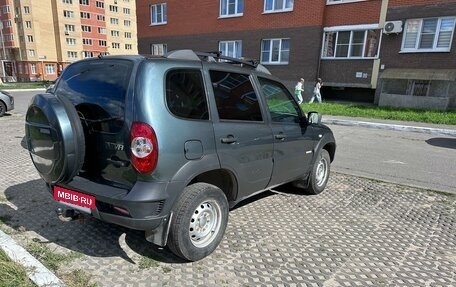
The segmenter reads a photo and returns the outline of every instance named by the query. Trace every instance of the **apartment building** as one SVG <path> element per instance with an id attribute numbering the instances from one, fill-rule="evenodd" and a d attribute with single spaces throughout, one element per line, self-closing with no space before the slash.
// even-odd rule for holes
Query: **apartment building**
<path id="1" fill-rule="evenodd" d="M 135 0 L 51 0 L 47 1 L 33 0 L 0 0 L 2 43 L 0 56 L 2 60 L 2 68 L 0 72 L 4 81 L 21 81 L 54 80 L 69 63 L 80 59 L 110 54 L 137 54 L 136 9 Z"/>
<path id="2" fill-rule="evenodd" d="M 137 2 L 138 32 L 138 49 L 141 54 L 162 54 L 171 50 L 187 48 L 203 51 L 221 51 L 225 55 L 257 59 L 273 73 L 286 81 L 291 89 L 299 78 L 305 78 L 305 96 L 309 99 L 316 77 L 322 77 L 324 84 L 322 97 L 370 102 L 385 105 L 447 109 L 455 107 L 455 80 L 447 71 L 455 67 L 454 35 L 456 0 L 268 0 L 249 1 L 243 0 L 201 0 L 189 1 L 167 0 L 146 0 Z M 421 79 L 424 73 L 412 73 L 411 70 L 428 70 L 435 69 L 426 78 L 444 73 L 446 83 L 428 82 L 424 83 Z M 445 98 L 442 104 L 428 105 L 430 97 Z M 394 79 L 403 72 L 409 72 L 407 78 L 398 82 Z M 431 37 L 433 47 L 423 48 L 428 45 Z"/>

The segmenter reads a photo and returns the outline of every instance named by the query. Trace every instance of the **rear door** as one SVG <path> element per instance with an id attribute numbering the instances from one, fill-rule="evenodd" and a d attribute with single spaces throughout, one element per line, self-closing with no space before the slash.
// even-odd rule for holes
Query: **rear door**
<path id="1" fill-rule="evenodd" d="M 259 77 L 259 81 L 262 93 L 265 99 L 270 119 L 272 132 L 274 137 L 274 168 L 270 184 L 270 186 L 279 184 L 304 175 L 309 169 L 311 164 L 313 153 L 314 141 L 307 130 L 307 125 L 301 123 L 303 116 L 303 112 L 286 88 L 280 83 L 276 81 Z"/>
<path id="2" fill-rule="evenodd" d="M 238 200 L 265 188 L 270 180 L 273 164 L 272 160 L 273 144 L 273 139 L 270 127 L 266 123 L 260 107 L 258 96 L 253 87 L 251 77 L 247 74 L 236 72 L 219 71 L 215 68 L 208 71 L 212 88 L 215 109 L 214 114 L 218 114 L 218 120 L 214 118 L 214 131 L 217 151 L 221 167 L 229 170 L 234 173 L 238 181 Z"/>
<path id="3" fill-rule="evenodd" d="M 134 65 L 133 61 L 117 59 L 97 59 L 93 60 L 82 61 L 69 66 L 62 75 L 55 89 L 55 95 L 66 98 L 75 106 L 84 130 L 86 150 L 84 164 L 79 175 L 89 178 L 101 180 L 107 180 L 129 185 L 135 180 L 127 176 L 134 173 L 127 172 L 132 168 L 126 152 L 129 131 L 125 124 L 126 97 L 132 69 Z"/>

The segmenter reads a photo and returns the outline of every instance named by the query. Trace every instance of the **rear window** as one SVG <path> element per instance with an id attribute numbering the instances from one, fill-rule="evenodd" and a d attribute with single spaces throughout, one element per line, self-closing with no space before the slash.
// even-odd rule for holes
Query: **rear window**
<path id="1" fill-rule="evenodd" d="M 121 127 L 123 123 L 126 93 L 133 64 L 133 62 L 125 60 L 105 60 L 101 59 L 93 61 L 84 61 L 70 65 L 63 73 L 55 91 L 56 95 L 68 97 L 75 106 L 81 117 L 88 122 L 93 123 L 92 128 L 109 131 L 112 132 Z"/>
<path id="2" fill-rule="evenodd" d="M 167 73 L 166 80 L 166 99 L 168 107 L 173 114 L 179 117 L 190 119 L 196 119 L 207 120 L 209 117 L 205 91 L 203 85 L 202 75 L 200 70 L 184 69 L 176 69 Z"/>

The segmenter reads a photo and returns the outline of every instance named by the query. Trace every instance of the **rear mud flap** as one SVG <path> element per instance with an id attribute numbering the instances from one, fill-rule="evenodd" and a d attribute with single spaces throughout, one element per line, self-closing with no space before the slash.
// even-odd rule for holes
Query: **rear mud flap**
<path id="1" fill-rule="evenodd" d="M 170 213 L 170 215 L 162 219 L 160 225 L 156 228 L 152 230 L 146 230 L 145 233 L 145 237 L 147 241 L 159 246 L 163 247 L 166 246 L 170 227 L 170 224 L 172 219 L 173 213 Z"/>

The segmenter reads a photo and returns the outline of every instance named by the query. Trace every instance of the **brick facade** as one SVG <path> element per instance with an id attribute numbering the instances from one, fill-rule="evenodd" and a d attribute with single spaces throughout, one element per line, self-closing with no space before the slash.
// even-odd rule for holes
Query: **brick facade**
<path id="1" fill-rule="evenodd" d="M 218 41 L 235 40 L 242 40 L 242 56 L 258 59 L 261 57 L 261 40 L 272 38 L 290 38 L 290 51 L 288 65 L 266 65 L 271 72 L 288 82 L 291 86 L 300 77 L 306 78 L 306 90 L 309 91 L 316 77 L 321 77 L 326 84 L 324 89 L 344 90 L 365 89 L 371 99 L 372 93 L 377 87 L 378 77 L 385 69 L 403 67 L 420 69 L 443 68 L 456 68 L 455 46 L 456 37 L 453 38 L 450 52 L 426 52 L 402 53 L 401 49 L 404 33 L 394 34 L 382 34 L 385 21 L 400 21 L 404 24 L 407 19 L 449 16 L 456 17 L 456 0 L 384 0 L 346 1 L 335 3 L 328 3 L 324 0 L 319 1 L 309 0 L 295 1 L 292 11 L 277 13 L 264 13 L 264 1 L 244 1 L 244 10 L 241 16 L 232 18 L 220 17 L 220 1 L 208 0 L 189 1 L 168 0 L 137 1 L 138 19 L 139 53 L 150 54 L 150 44 L 167 44 L 168 51 L 178 49 L 188 48 L 197 50 L 210 51 L 218 49 Z M 347 52 L 335 55 L 334 49 L 343 49 L 343 45 L 337 42 L 338 37 L 346 37 L 347 33 L 353 38 L 356 31 L 368 31 L 377 35 L 374 40 L 380 47 L 376 56 L 366 56 L 367 41 L 365 39 L 363 52 L 351 55 Z M 167 3 L 167 23 L 163 25 L 151 25 L 150 6 L 159 3 Z M 333 42 L 322 42 L 325 31 L 334 36 Z M 322 56 L 322 45 L 334 52 L 326 57 Z M 354 48 L 350 39 L 349 51 Z"/>

